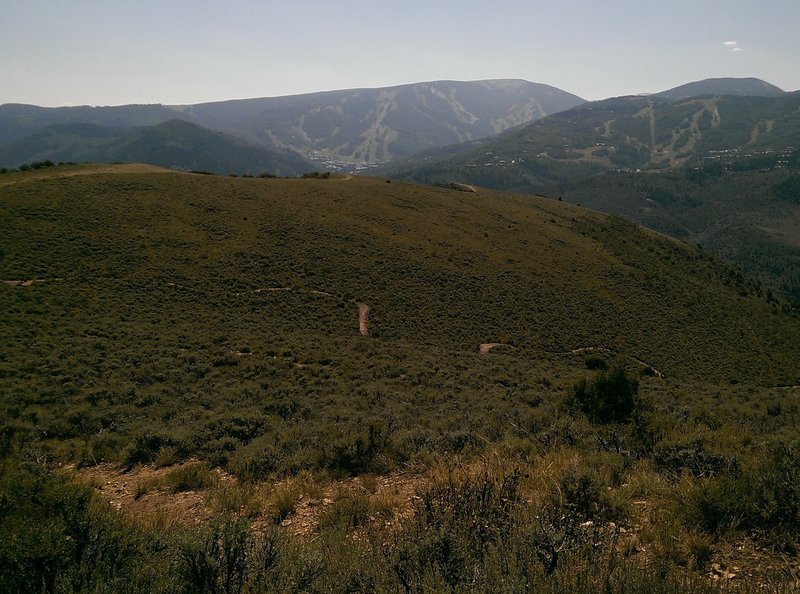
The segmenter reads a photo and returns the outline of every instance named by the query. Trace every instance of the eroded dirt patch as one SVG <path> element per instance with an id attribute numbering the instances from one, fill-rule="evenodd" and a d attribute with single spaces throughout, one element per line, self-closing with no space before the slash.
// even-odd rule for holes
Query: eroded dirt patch
<path id="1" fill-rule="evenodd" d="M 368 336 L 369 332 L 369 315 L 370 309 L 368 305 L 364 303 L 358 302 L 357 305 L 358 309 L 359 331 L 362 336 Z"/>
<path id="2" fill-rule="evenodd" d="M 214 511 L 207 503 L 207 490 L 174 492 L 168 486 L 160 486 L 160 482 L 171 472 L 197 462 L 190 461 L 185 463 L 157 469 L 150 466 L 140 466 L 128 471 L 110 464 L 101 464 L 97 466 L 73 471 L 78 479 L 91 483 L 100 496 L 107 501 L 117 510 L 126 512 L 136 517 L 160 517 L 168 521 L 186 524 L 199 524 L 208 520 L 213 516 Z M 218 482 L 235 481 L 234 478 L 218 469 L 211 471 Z"/>
<path id="3" fill-rule="evenodd" d="M 479 354 L 484 355 L 489 354 L 493 350 L 499 347 L 508 347 L 509 345 L 505 343 L 483 343 L 479 345 Z"/>

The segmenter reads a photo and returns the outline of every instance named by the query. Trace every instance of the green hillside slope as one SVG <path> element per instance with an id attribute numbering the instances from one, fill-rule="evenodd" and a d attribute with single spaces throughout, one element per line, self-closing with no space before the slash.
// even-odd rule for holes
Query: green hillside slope
<path id="1" fill-rule="evenodd" d="M 144 165 L 56 166 L 0 175 L 0 307 L 4 340 L 0 352 L 0 530 L 9 537 L 0 544 L 0 586 L 7 591 L 36 591 L 43 584 L 116 592 L 239 591 L 495 591 L 500 580 L 514 591 L 729 592 L 711 582 L 738 573 L 739 591 L 787 586 L 797 571 L 796 536 L 800 534 L 796 389 L 800 375 L 800 317 L 747 278 L 697 249 L 611 216 L 550 199 L 481 190 L 474 192 L 347 176 L 307 179 L 250 179 L 180 173 Z"/>
<path id="2" fill-rule="evenodd" d="M 800 319 L 785 314 L 751 282 L 695 249 L 613 218 L 552 200 L 487 192 L 477 194 L 368 179 L 290 180 L 235 179 L 162 172 L 127 173 L 125 167 L 106 174 L 87 167 L 2 176 L 2 281 L 37 281 L 28 286 L 5 282 L 0 287 L 9 334 L 3 367 L 5 394 L 29 403 L 21 408 L 47 417 L 65 406 L 104 401 L 113 420 L 123 409 L 173 411 L 185 426 L 194 425 L 179 412 L 226 393 L 233 399 L 284 390 L 288 401 L 306 402 L 312 391 L 324 402 L 354 390 L 406 392 L 419 380 L 424 394 L 439 382 L 425 370 L 442 365 L 446 377 L 488 373 L 476 354 L 481 343 L 504 343 L 515 367 L 564 364 L 572 350 L 588 347 L 607 349 L 644 362 L 672 378 L 768 386 L 794 383 L 800 374 Z M 369 338 L 359 337 L 358 302 L 369 306 Z M 455 384 L 431 400 L 458 398 Z"/>

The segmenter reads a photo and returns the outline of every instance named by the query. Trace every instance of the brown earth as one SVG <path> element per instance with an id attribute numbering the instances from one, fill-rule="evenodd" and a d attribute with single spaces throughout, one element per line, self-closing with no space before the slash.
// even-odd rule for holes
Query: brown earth
<path id="1" fill-rule="evenodd" d="M 359 327 L 359 331 L 362 336 L 367 336 L 369 333 L 369 322 L 368 318 L 370 310 L 369 306 L 365 303 L 357 302 L 358 312 Z"/>

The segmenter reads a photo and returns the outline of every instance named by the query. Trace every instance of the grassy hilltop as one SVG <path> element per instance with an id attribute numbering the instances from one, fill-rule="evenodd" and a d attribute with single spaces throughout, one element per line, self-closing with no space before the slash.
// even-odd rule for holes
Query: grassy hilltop
<path id="1" fill-rule="evenodd" d="M 453 591 L 491 589 L 493 571 L 513 582 L 588 591 L 605 579 L 642 588 L 714 588 L 696 578 L 751 528 L 795 530 L 798 519 L 780 497 L 770 510 L 753 503 L 769 489 L 757 477 L 797 490 L 791 463 L 780 457 L 790 445 L 798 413 L 791 388 L 800 379 L 800 318 L 753 281 L 697 249 L 615 218 L 553 200 L 480 189 L 472 192 L 347 176 L 318 179 L 252 179 L 176 173 L 154 167 L 85 165 L 0 175 L 0 292 L 5 340 L 0 356 L 1 423 L 10 510 L 0 521 L 21 540 L 25 504 L 15 502 L 36 481 L 30 460 L 49 459 L 89 468 L 110 461 L 136 472 L 148 466 L 195 469 L 189 489 L 208 490 L 210 505 L 262 523 L 300 517 L 299 501 L 322 496 L 297 481 L 343 485 L 317 526 L 322 539 L 301 552 L 272 529 L 280 554 L 258 588 L 252 563 L 238 575 L 240 590 L 345 591 L 392 591 Z M 123 557 L 128 589 L 197 589 L 190 556 L 222 538 L 252 538 L 236 518 L 218 532 L 167 543 L 163 557 L 153 557 L 147 525 L 131 545 L 139 558 Z M 423 493 L 412 524 L 391 503 L 375 508 L 380 490 L 352 492 L 367 476 L 446 467 L 465 474 Z M 590 542 L 574 532 L 588 521 L 597 526 L 592 542 L 611 555 L 614 527 L 626 525 L 664 567 L 640 572 L 641 556 L 620 566 L 581 564 Z M 67 543 L 51 575 L 111 583 L 86 569 Z M 463 522 L 448 515 L 451 504 L 493 527 L 477 536 L 458 532 Z M 602 408 L 609 381 L 631 397 L 632 410 Z M 94 512 L 38 510 L 75 543 L 69 515 Z M 635 530 L 642 520 L 633 500 L 644 499 L 661 529 Z M 477 476 L 472 465 L 488 454 L 497 460 L 490 473 Z M 404 529 L 387 536 L 375 518 L 391 517 Z M 340 540 L 357 529 L 373 548 Z M 283 500 L 273 493 L 261 507 L 253 491 L 272 493 L 279 479 Z M 233 507 L 230 480 L 249 489 Z M 3 560 L 38 545 L 0 550 Z M 223 592 L 224 576 L 209 570 L 214 587 Z M 141 484 L 136 493 L 146 500 L 157 487 Z M 507 553 L 517 557 L 511 570 L 497 560 Z M 325 557 L 311 571 L 304 554 Z M 531 539 L 503 523 L 538 533 Z M 356 476 L 360 483 L 327 483 Z M 203 561 L 214 567 L 219 551 Z"/>

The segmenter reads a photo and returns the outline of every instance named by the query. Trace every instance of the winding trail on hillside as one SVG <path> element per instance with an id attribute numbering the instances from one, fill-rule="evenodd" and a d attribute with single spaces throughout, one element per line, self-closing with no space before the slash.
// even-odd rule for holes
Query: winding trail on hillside
<path id="1" fill-rule="evenodd" d="M 264 287 L 251 291 L 255 294 L 265 293 L 292 292 L 335 299 L 340 301 L 346 303 L 347 301 L 338 296 L 328 292 L 314 289 L 303 289 L 286 286 L 284 287 Z M 357 316 L 359 327 L 359 333 L 363 336 L 369 336 L 369 317 L 370 307 L 365 303 L 351 299 L 350 303 L 355 304 L 358 310 Z M 235 293 L 237 297 L 243 293 Z"/>
<path id="2" fill-rule="evenodd" d="M 7 280 L 1 281 L 5 284 L 9 286 L 15 286 L 28 287 L 36 283 L 42 283 L 46 282 L 45 279 L 30 279 L 28 280 Z"/>
<path id="3" fill-rule="evenodd" d="M 581 347 L 568 351 L 556 353 L 560 355 L 573 355 L 594 352 L 602 352 L 611 355 L 618 354 L 622 354 L 631 361 L 650 369 L 657 378 L 664 379 L 666 375 L 648 363 L 637 358 L 623 353 L 617 353 L 605 347 L 590 346 L 588 347 Z"/>
<path id="4" fill-rule="evenodd" d="M 362 336 L 368 336 L 369 332 L 369 318 L 368 320 L 370 309 L 367 304 L 361 302 L 357 302 L 358 311 L 359 327 L 359 331 Z"/>

